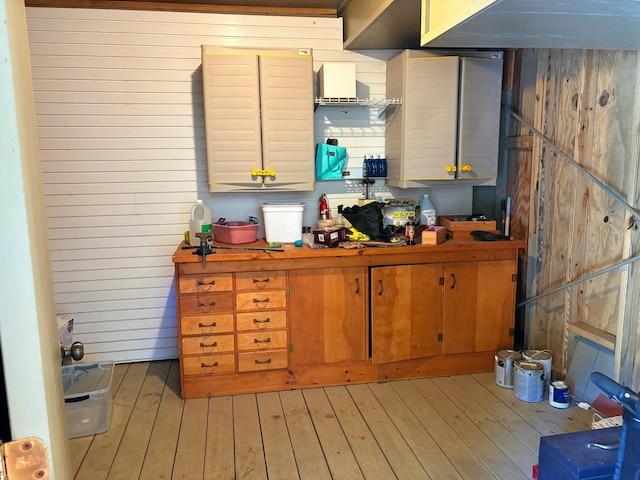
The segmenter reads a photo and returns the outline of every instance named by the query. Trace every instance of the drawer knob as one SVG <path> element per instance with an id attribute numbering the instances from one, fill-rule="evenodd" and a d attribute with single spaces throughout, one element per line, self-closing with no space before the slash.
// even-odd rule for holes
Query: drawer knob
<path id="1" fill-rule="evenodd" d="M 212 322 L 211 324 L 207 324 L 207 325 L 200 322 L 198 324 L 199 329 L 200 328 L 216 327 L 217 326 L 217 322 Z"/>
<path id="2" fill-rule="evenodd" d="M 200 342 L 200 348 L 206 348 L 217 347 L 217 342 L 214 342 L 210 344 L 206 344 L 202 342 Z"/>
<path id="3" fill-rule="evenodd" d="M 219 366 L 219 363 L 217 361 L 212 364 L 209 364 L 201 363 L 201 368 L 210 368 Z"/>
<path id="4" fill-rule="evenodd" d="M 272 360 L 270 358 L 264 361 L 255 360 L 255 364 L 258 365 L 270 364 Z"/>

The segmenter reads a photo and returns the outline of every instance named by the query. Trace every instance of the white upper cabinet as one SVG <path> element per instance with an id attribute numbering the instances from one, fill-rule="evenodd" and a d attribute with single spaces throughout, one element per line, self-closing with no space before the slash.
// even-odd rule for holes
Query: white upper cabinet
<path id="1" fill-rule="evenodd" d="M 404 98 L 402 104 L 388 108 L 386 118 L 386 155 L 388 166 L 388 185 L 402 188 L 421 187 L 438 182 L 458 180 L 475 185 L 496 185 L 500 114 L 502 64 L 501 53 L 488 53 L 487 58 L 460 56 L 442 56 L 422 51 L 406 50 L 387 63 L 387 98 L 396 97 Z"/>
<path id="2" fill-rule="evenodd" d="M 279 191 L 312 191 L 314 187 L 314 138 L 312 53 L 310 49 L 247 49 L 202 45 L 202 65 L 209 192 L 239 192 L 260 189 Z"/>

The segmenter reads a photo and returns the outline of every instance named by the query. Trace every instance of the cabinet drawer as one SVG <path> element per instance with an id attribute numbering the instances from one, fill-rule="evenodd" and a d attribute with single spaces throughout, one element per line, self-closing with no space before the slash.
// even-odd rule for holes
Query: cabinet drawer
<path id="1" fill-rule="evenodd" d="M 183 374 L 186 376 L 192 375 L 230 373 L 235 371 L 235 354 L 229 353 L 230 354 L 209 355 L 205 355 L 190 357 L 183 357 L 181 360 L 183 367 Z"/>
<path id="2" fill-rule="evenodd" d="M 241 372 L 284 369 L 288 367 L 288 352 L 285 350 L 272 350 L 274 351 L 238 353 L 238 371 Z"/>
<path id="3" fill-rule="evenodd" d="M 285 290 L 279 291 L 249 292 L 244 292 L 236 293 L 236 310 L 239 311 L 265 310 L 286 308 L 287 301 Z"/>
<path id="4" fill-rule="evenodd" d="M 286 271 L 270 271 L 266 272 L 242 272 L 236 273 L 236 291 L 250 291 L 270 289 L 284 289 L 286 285 Z"/>
<path id="5" fill-rule="evenodd" d="M 286 310 L 273 310 L 275 311 L 259 312 L 238 313 L 236 321 L 238 331 L 255 330 L 278 328 L 286 328 L 287 322 L 287 314 Z"/>
<path id="6" fill-rule="evenodd" d="M 180 315 L 191 314 L 204 314 L 227 313 L 233 312 L 233 293 L 228 292 L 222 293 L 206 293 L 183 295 L 179 296 Z"/>
<path id="7" fill-rule="evenodd" d="M 182 355 L 203 354 L 207 354 L 229 352 L 234 352 L 234 337 L 231 333 L 226 335 L 214 335 L 191 337 L 182 337 Z"/>
<path id="8" fill-rule="evenodd" d="M 233 332 L 233 316 L 232 312 L 227 314 L 181 316 L 180 326 L 182 335 L 212 334 Z"/>
<path id="9" fill-rule="evenodd" d="M 238 351 L 245 350 L 261 350 L 282 348 L 286 348 L 287 344 L 287 334 L 286 330 L 277 330 L 275 331 L 240 333 L 237 334 Z"/>
<path id="10" fill-rule="evenodd" d="M 221 291 L 231 291 L 233 285 L 231 273 L 223 273 L 221 274 L 181 275 L 179 279 L 179 290 L 181 294 L 188 293 L 201 293 Z"/>

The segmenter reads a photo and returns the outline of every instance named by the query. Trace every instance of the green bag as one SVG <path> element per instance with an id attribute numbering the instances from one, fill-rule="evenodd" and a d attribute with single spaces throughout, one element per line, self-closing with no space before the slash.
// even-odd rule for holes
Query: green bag
<path id="1" fill-rule="evenodd" d="M 320 180 L 337 179 L 343 179 L 342 170 L 345 166 L 347 157 L 346 148 L 328 144 L 317 144 L 316 153 L 316 179 Z"/>

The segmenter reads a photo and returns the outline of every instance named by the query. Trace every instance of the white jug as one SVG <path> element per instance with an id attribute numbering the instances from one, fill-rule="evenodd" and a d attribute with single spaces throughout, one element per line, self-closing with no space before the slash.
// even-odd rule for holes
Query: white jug
<path id="1" fill-rule="evenodd" d="M 203 232 L 203 225 L 208 225 L 209 227 L 208 231 L 212 231 L 210 227 L 212 222 L 211 210 L 209 208 L 201 199 L 198 199 L 196 203 L 192 206 L 191 211 L 189 225 L 189 242 L 191 246 L 200 246 L 200 239 L 196 235 L 197 232 Z"/>

